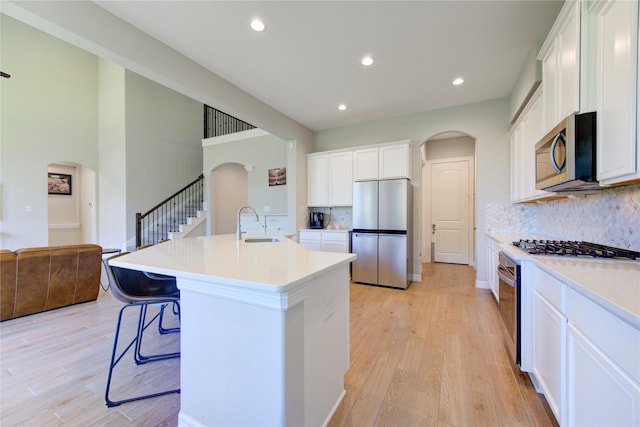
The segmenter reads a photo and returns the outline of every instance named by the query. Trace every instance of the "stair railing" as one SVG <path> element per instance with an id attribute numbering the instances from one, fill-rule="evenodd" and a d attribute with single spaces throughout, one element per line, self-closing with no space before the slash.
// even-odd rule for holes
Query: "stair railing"
<path id="1" fill-rule="evenodd" d="M 136 213 L 136 247 L 156 244 L 164 240 L 168 239 L 169 232 L 174 232 L 179 231 L 180 224 L 186 224 L 189 217 L 196 217 L 199 210 L 202 210 L 204 198 L 203 190 L 204 188 L 204 176 L 200 175 L 197 179 L 192 182 L 145 213 Z"/>

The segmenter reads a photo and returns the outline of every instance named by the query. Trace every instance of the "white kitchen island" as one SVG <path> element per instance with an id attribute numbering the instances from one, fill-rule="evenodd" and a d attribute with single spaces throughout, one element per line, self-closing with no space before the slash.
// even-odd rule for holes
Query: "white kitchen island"
<path id="1" fill-rule="evenodd" d="M 258 242 L 236 241 L 235 235 L 219 235 L 169 241 L 113 260 L 111 265 L 175 276 L 181 292 L 181 403 L 179 426 L 320 426 L 326 423 L 344 396 L 344 375 L 349 365 L 349 264 L 356 256 L 352 254 L 311 251 L 283 237 L 277 242 Z"/>

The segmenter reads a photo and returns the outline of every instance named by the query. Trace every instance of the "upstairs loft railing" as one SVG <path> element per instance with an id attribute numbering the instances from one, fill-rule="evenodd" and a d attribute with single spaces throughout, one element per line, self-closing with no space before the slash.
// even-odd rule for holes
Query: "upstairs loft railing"
<path id="1" fill-rule="evenodd" d="M 204 105 L 204 138 L 208 138 L 218 136 L 254 129 L 256 127 L 235 117 L 206 105 Z"/>
<path id="2" fill-rule="evenodd" d="M 164 240 L 168 239 L 168 232 L 178 232 L 181 224 L 186 224 L 189 217 L 196 217 L 198 213 L 203 207 L 204 194 L 203 190 L 204 186 L 204 176 L 200 175 L 198 178 L 174 194 L 145 213 L 136 213 L 136 247 L 156 244 Z"/>

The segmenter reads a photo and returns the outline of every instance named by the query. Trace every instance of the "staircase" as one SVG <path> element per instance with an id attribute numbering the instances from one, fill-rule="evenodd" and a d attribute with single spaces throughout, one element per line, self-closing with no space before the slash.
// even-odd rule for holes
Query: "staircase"
<path id="1" fill-rule="evenodd" d="M 205 220 L 203 209 L 204 193 L 204 176 L 200 174 L 198 178 L 145 213 L 136 213 L 136 247 L 139 248 L 144 246 L 156 244 L 165 240 L 181 238 L 186 236 Z"/>

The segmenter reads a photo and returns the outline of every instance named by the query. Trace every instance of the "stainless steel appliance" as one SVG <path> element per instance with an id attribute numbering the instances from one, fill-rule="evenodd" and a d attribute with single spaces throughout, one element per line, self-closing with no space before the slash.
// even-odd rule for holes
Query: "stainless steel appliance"
<path id="1" fill-rule="evenodd" d="M 553 255 L 574 256 L 628 260 L 640 260 L 640 252 L 627 249 L 613 247 L 595 243 L 580 241 L 546 240 L 528 240 L 522 239 L 512 243 L 516 246 L 533 255 Z"/>
<path id="2" fill-rule="evenodd" d="M 405 289 L 410 285 L 409 275 L 412 252 L 412 195 L 410 183 L 407 179 L 394 179 L 396 180 L 364 181 L 355 182 L 353 189 L 353 217 L 352 252 L 357 254 L 357 258 L 352 264 L 352 281 L 357 282 Z"/>
<path id="3" fill-rule="evenodd" d="M 520 309 L 521 305 L 520 296 L 520 265 L 504 252 L 499 252 L 498 274 L 499 282 L 499 310 L 504 323 L 509 334 L 508 347 L 515 364 L 519 365 L 521 361 L 521 323 Z"/>
<path id="4" fill-rule="evenodd" d="M 314 212 L 310 213 L 309 227 L 312 229 L 320 229 L 324 228 L 324 214 L 320 212 Z"/>
<path id="5" fill-rule="evenodd" d="M 573 114 L 564 119 L 542 138 L 536 145 L 536 188 L 554 192 L 577 191 L 592 191 L 600 188 L 596 178 L 596 112 L 591 112 L 580 114 Z"/>

